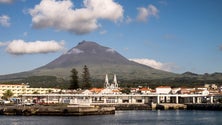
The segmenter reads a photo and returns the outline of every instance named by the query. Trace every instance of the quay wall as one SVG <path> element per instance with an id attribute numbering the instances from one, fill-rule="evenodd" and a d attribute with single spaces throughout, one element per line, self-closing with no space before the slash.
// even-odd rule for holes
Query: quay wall
<path id="1" fill-rule="evenodd" d="M 91 106 L 82 106 L 84 107 L 78 106 L 71 107 L 63 106 L 25 106 L 5 106 L 0 108 L 0 115 L 21 115 L 28 116 L 32 115 L 47 116 L 74 116 L 91 115 L 100 115 L 111 114 L 115 114 L 115 107 L 109 107 Z"/>
<path id="2" fill-rule="evenodd" d="M 166 110 L 177 110 L 178 109 L 182 110 L 187 109 L 187 105 L 183 104 L 179 104 L 169 103 L 165 103 L 163 104 L 157 104 L 155 107 L 155 109 Z"/>
<path id="3" fill-rule="evenodd" d="M 201 104 L 186 104 L 187 106 L 187 110 L 215 110 L 222 111 L 222 104 L 214 104 L 205 103 Z"/>
<path id="4" fill-rule="evenodd" d="M 115 110 L 151 110 L 151 108 L 152 110 L 151 105 L 147 104 L 92 104 L 96 106 L 107 107 L 115 107 Z"/>

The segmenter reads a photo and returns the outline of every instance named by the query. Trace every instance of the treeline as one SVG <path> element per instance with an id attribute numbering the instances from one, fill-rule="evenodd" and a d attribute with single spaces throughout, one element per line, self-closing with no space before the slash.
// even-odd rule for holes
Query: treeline
<path id="1" fill-rule="evenodd" d="M 219 86 L 221 86 L 222 84 L 222 80 L 201 80 L 195 79 L 189 78 L 191 79 L 185 78 L 171 78 L 173 79 L 168 78 L 170 79 L 165 79 L 145 80 L 127 80 L 119 79 L 118 82 L 119 86 L 123 88 L 128 88 L 133 87 L 144 86 L 152 88 L 154 88 L 158 86 L 162 86 L 181 87 L 197 87 L 204 86 L 204 84 L 215 84 Z M 29 83 L 30 87 L 46 87 L 53 88 L 70 89 L 70 88 L 73 84 L 69 81 L 71 80 L 66 80 L 59 78 L 54 77 L 56 76 L 33 76 L 24 79 L 20 81 L 16 81 L 8 82 L 5 84 L 20 83 Z M 104 80 L 98 79 L 90 79 L 90 87 L 94 87 L 103 88 L 104 86 Z M 83 83 L 81 79 L 80 78 L 79 84 L 78 82 L 80 89 Z"/>
<path id="2" fill-rule="evenodd" d="M 219 86 L 221 86 L 222 84 L 222 80 L 203 80 L 182 78 L 178 78 L 174 79 L 163 79 L 147 80 L 134 80 L 128 81 L 126 80 L 121 82 L 124 84 L 119 84 L 119 86 L 124 87 L 131 87 L 146 86 L 151 88 L 155 88 L 159 86 L 170 86 L 174 88 L 179 87 L 200 87 L 205 85 L 206 84 L 215 84 Z"/>
<path id="3" fill-rule="evenodd" d="M 25 78 L 15 81 L 4 82 L 4 84 L 21 83 L 29 83 L 30 87 L 44 87 L 51 88 L 72 89 L 78 89 L 76 88 L 88 89 L 94 87 L 103 88 L 104 86 L 104 79 L 92 79 L 90 76 L 90 72 L 86 64 L 83 68 L 82 72 L 79 74 L 75 68 L 71 69 L 70 74 L 71 74 L 69 80 L 61 78 L 57 78 L 56 76 L 33 76 Z M 158 86 L 162 86 L 181 87 L 198 87 L 203 86 L 206 84 L 215 84 L 219 86 L 222 86 L 222 79 L 219 79 L 219 76 L 215 77 L 202 77 L 204 76 L 198 77 L 189 77 L 185 76 L 183 77 L 172 78 L 158 79 L 136 79 L 134 80 L 118 79 L 118 83 L 120 87 L 125 88 L 144 86 L 152 88 L 156 88 Z M 185 75 L 189 75 L 191 74 L 187 74 Z"/>

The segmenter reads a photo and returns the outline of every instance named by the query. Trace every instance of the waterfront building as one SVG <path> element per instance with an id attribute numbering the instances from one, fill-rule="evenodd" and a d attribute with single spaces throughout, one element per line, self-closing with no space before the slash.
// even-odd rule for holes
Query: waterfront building
<path id="1" fill-rule="evenodd" d="M 207 88 L 203 87 L 199 87 L 197 88 L 196 88 L 195 92 L 196 94 L 209 95 L 209 90 L 208 92 Z"/>
<path id="2" fill-rule="evenodd" d="M 9 90 L 13 93 L 13 97 L 18 97 L 19 95 L 26 94 L 34 94 L 32 93 L 40 94 L 55 93 L 57 93 L 61 91 L 61 89 L 51 88 L 30 88 L 29 84 L 25 84 L 23 83 L 21 84 L 0 84 L 0 97 L 4 96 L 3 95 L 3 93 L 4 93 L 8 90 Z"/>
<path id="3" fill-rule="evenodd" d="M 4 93 L 8 90 L 10 90 L 14 95 L 16 97 L 22 94 L 26 94 L 27 90 L 27 88 L 30 86 L 27 84 L 21 83 L 23 84 L 0 84 L 0 95 L 2 98 L 3 94 Z"/>
<path id="4" fill-rule="evenodd" d="M 160 86 L 156 88 L 156 93 L 161 94 L 167 94 L 171 93 L 171 89 L 172 90 L 170 86 Z"/>

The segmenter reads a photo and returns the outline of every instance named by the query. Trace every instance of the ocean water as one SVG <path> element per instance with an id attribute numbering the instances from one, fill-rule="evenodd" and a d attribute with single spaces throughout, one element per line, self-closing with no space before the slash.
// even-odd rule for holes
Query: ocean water
<path id="1" fill-rule="evenodd" d="M 149 110 L 145 110 L 141 111 L 116 111 L 116 115 L 104 115 L 82 116 L 0 116 L 0 125 L 222 125 L 222 111 L 209 111 L 187 110 L 153 110 L 155 111 Z"/>

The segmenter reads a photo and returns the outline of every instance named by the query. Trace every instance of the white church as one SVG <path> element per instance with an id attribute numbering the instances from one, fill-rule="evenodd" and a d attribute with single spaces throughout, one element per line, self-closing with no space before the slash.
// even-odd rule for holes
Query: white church
<path id="1" fill-rule="evenodd" d="M 111 83 L 109 83 L 108 74 L 106 74 L 105 78 L 104 89 L 100 92 L 103 94 L 115 94 L 115 90 L 117 90 L 119 89 L 116 75 L 115 73 L 113 77 L 113 82 Z M 116 91 L 118 92 L 120 91 Z"/>

